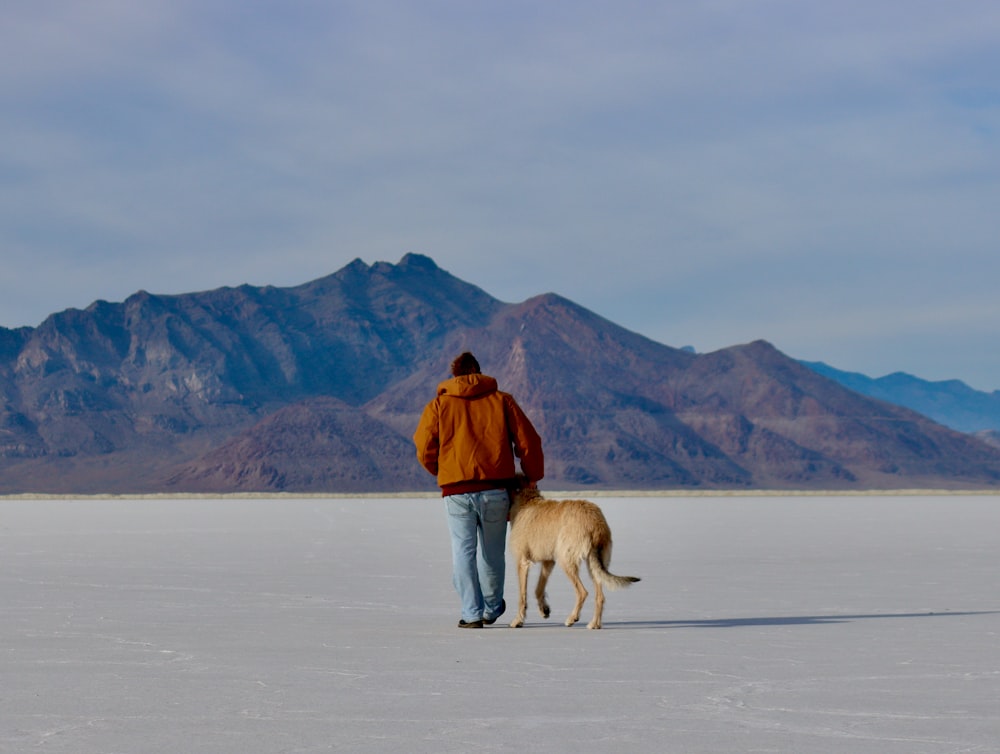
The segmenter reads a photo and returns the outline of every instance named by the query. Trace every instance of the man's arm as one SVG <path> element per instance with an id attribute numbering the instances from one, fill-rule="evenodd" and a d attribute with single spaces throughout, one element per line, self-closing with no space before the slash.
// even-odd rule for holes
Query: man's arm
<path id="1" fill-rule="evenodd" d="M 424 409 L 413 438 L 417 457 L 422 466 L 430 473 L 436 476 L 438 471 L 439 442 L 438 419 L 436 402 L 432 401 Z"/>
<path id="2" fill-rule="evenodd" d="M 531 422 L 510 394 L 504 394 L 504 403 L 511 440 L 514 446 L 515 454 L 520 460 L 521 470 L 530 481 L 536 482 L 544 478 L 544 458 L 541 439 Z"/>

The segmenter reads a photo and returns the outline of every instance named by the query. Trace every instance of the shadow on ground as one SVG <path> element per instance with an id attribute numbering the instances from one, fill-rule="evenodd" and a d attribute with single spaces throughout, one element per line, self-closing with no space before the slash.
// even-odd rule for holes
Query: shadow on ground
<path id="1" fill-rule="evenodd" d="M 843 615 L 834 614 L 810 616 L 786 616 L 684 620 L 646 621 L 603 622 L 604 628 L 624 629 L 649 628 L 733 628 L 759 626 L 812 625 L 823 625 L 873 619 L 919 618 L 1000 614 L 1000 609 L 989 611 L 934 611 L 907 613 L 886 613 Z"/>

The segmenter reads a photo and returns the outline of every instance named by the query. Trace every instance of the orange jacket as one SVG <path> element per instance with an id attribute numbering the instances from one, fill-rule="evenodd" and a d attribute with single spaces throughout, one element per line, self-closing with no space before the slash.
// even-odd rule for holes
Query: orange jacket
<path id="1" fill-rule="evenodd" d="M 544 461 L 540 438 L 532 424 L 511 395 L 500 391 L 494 378 L 479 373 L 447 379 L 438 386 L 436 397 L 425 407 L 413 438 L 420 463 L 436 477 L 444 495 L 501 487 L 516 474 L 515 457 L 519 458 L 522 472 L 532 481 L 539 481 L 544 475 Z"/>

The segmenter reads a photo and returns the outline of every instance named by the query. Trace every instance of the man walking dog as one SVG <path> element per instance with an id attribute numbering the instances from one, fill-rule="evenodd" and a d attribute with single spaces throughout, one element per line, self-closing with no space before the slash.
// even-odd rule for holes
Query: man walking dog
<path id="1" fill-rule="evenodd" d="M 436 476 L 444 498 L 452 545 L 454 585 L 461 602 L 460 628 L 481 628 L 494 623 L 505 610 L 503 597 L 507 522 L 510 503 L 506 487 L 516 475 L 515 458 L 519 458 L 522 473 L 533 483 L 544 476 L 544 461 L 540 437 L 527 417 L 511 395 L 500 391 L 494 378 L 481 373 L 479 363 L 471 353 L 465 351 L 451 363 L 451 378 L 439 384 L 435 398 L 425 407 L 413 438 L 418 459 L 425 469 Z"/>

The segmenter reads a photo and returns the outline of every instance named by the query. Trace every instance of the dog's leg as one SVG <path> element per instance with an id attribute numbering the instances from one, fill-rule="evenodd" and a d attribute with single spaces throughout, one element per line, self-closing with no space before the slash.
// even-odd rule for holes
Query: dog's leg
<path id="1" fill-rule="evenodd" d="M 598 579 L 594 577 L 593 570 L 590 571 L 595 590 L 595 610 L 593 618 L 588 625 L 588 629 L 600 629 L 602 626 L 602 617 L 604 604 L 605 600 L 603 587 Z"/>
<path id="2" fill-rule="evenodd" d="M 547 601 L 546 590 L 547 582 L 556 562 L 550 560 L 541 562 L 541 570 L 535 591 L 535 595 L 537 600 L 540 613 L 546 619 L 550 617 L 550 607 Z"/>
<path id="3" fill-rule="evenodd" d="M 573 610 L 565 622 L 565 626 L 572 626 L 578 621 L 581 610 L 588 593 L 583 584 L 579 576 L 579 561 L 571 561 L 561 560 L 560 564 L 572 583 L 576 593 L 577 600 Z"/>
<path id="4" fill-rule="evenodd" d="M 527 598 L 529 570 L 531 565 L 531 561 L 525 557 L 518 558 L 518 566 L 519 600 L 518 611 L 514 619 L 510 624 L 510 627 L 515 628 L 523 626 L 527 608 Z"/>

